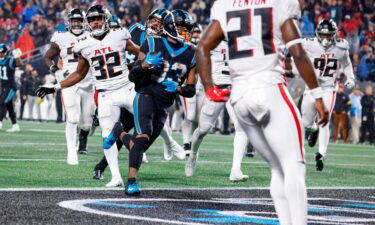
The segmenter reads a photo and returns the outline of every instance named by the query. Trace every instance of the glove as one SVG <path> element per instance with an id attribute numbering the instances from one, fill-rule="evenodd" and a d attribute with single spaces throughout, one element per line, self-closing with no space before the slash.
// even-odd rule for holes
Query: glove
<path id="1" fill-rule="evenodd" d="M 52 66 L 51 64 L 49 71 L 53 74 L 57 73 L 55 72 L 59 70 L 60 69 L 56 66 L 58 65 L 53 64 Z"/>
<path id="2" fill-rule="evenodd" d="M 347 79 L 346 83 L 345 81 L 345 86 L 349 89 L 353 89 L 355 85 L 355 84 L 354 80 L 350 79 Z"/>
<path id="3" fill-rule="evenodd" d="M 159 53 L 155 55 L 151 55 L 151 54 L 152 53 L 148 52 L 144 61 L 146 63 L 152 66 L 151 68 L 156 68 L 161 69 L 162 67 L 164 58 L 162 57 L 161 56 L 161 52 L 159 52 Z"/>
<path id="4" fill-rule="evenodd" d="M 213 86 L 215 87 L 211 87 L 206 91 L 206 95 L 209 101 L 218 102 L 227 102 L 229 98 L 226 96 L 229 95 L 231 92 L 232 91 L 228 88 L 221 89 L 217 86 Z"/>
<path id="5" fill-rule="evenodd" d="M 54 86 L 42 86 L 40 87 L 36 90 L 36 92 L 37 96 L 41 98 L 44 98 L 46 95 L 51 94 L 56 92 L 56 87 Z"/>

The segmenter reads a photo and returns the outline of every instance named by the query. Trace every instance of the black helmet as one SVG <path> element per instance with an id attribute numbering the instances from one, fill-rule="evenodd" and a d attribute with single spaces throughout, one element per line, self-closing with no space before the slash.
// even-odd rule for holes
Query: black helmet
<path id="1" fill-rule="evenodd" d="M 85 16 L 81 9 L 77 8 L 73 8 L 69 13 L 67 17 L 68 19 L 68 30 L 74 34 L 79 35 L 83 33 L 85 29 L 84 22 Z M 74 22 L 73 20 L 80 21 L 78 22 Z"/>
<path id="2" fill-rule="evenodd" d="M 169 11 L 163 8 L 160 8 L 156 9 L 150 13 L 147 19 L 146 25 L 147 31 L 148 33 L 160 35 L 163 33 L 163 23 L 164 19 L 167 15 Z M 149 22 L 154 19 L 158 19 L 159 21 L 159 23 L 157 24 L 153 24 Z"/>
<path id="3" fill-rule="evenodd" d="M 200 39 L 201 33 L 202 33 L 202 29 L 201 25 L 197 24 L 199 23 L 194 23 L 193 27 L 191 31 L 191 42 L 196 45 L 197 45 Z"/>
<path id="4" fill-rule="evenodd" d="M 316 29 L 316 35 L 319 41 L 322 45 L 323 47 L 327 48 L 334 44 L 336 40 L 337 30 L 338 30 L 337 27 L 336 23 L 332 20 L 330 19 L 324 19 L 319 22 Z"/>
<path id="5" fill-rule="evenodd" d="M 9 48 L 5 43 L 1 43 L 0 46 L 0 53 L 4 54 L 4 58 L 5 57 L 7 56 L 9 51 Z"/>
<path id="6" fill-rule="evenodd" d="M 109 29 L 109 21 L 108 10 L 106 9 L 101 5 L 94 5 L 89 8 L 86 14 L 86 19 L 88 27 L 90 31 L 93 36 L 100 36 L 107 32 Z M 98 18 L 96 17 L 101 17 L 104 22 L 102 28 L 98 29 L 93 29 L 90 25 L 90 23 L 93 18 Z"/>
<path id="7" fill-rule="evenodd" d="M 110 15 L 109 20 L 109 27 L 112 28 L 121 28 L 122 26 L 121 27 L 121 22 L 119 18 L 118 17 L 114 15 Z"/>
<path id="8" fill-rule="evenodd" d="M 193 30 L 194 24 L 192 18 L 185 10 L 179 9 L 175 9 L 177 10 L 173 10 L 172 13 L 174 17 L 175 23 L 177 27 L 180 36 L 181 36 L 186 40 L 184 41 L 190 42 L 190 35 L 192 28 Z"/>
<path id="9" fill-rule="evenodd" d="M 163 24 L 163 33 L 172 38 L 180 41 L 184 41 L 183 38 L 184 37 L 179 36 L 176 25 L 175 23 L 173 14 L 170 12 L 168 12 L 168 13 L 164 19 Z"/>

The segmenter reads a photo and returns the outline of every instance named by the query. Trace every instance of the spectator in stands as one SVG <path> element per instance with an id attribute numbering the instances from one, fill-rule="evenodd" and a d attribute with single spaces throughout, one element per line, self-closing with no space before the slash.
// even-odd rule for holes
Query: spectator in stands
<path id="1" fill-rule="evenodd" d="M 309 19 L 308 15 L 305 15 L 301 17 L 301 21 L 300 26 L 303 38 L 304 37 L 313 37 L 315 34 L 315 30 L 314 25 Z M 308 14 L 307 12 L 306 14 Z"/>
<path id="2" fill-rule="evenodd" d="M 21 120 L 23 119 L 24 107 L 27 100 L 27 90 L 26 92 L 27 84 L 27 78 L 30 77 L 31 77 L 31 73 L 34 69 L 30 63 L 29 63 L 25 65 L 25 70 L 23 74 L 21 76 L 21 81 L 20 98 L 20 113 L 19 120 Z"/>
<path id="3" fill-rule="evenodd" d="M 35 120 L 33 115 L 34 113 L 34 106 L 36 107 L 38 119 L 41 123 L 42 119 L 41 116 L 40 105 L 37 101 L 37 96 L 35 92 L 37 88 L 43 84 L 42 80 L 39 76 L 37 70 L 34 69 L 31 71 L 31 75 L 26 78 L 25 87 L 25 92 L 27 95 L 27 99 L 29 111 L 29 119 L 31 120 Z"/>
<path id="4" fill-rule="evenodd" d="M 374 144 L 375 140 L 375 98 L 373 94 L 373 88 L 371 84 L 367 84 L 365 88 L 365 94 L 362 98 L 361 100 L 362 110 L 362 115 L 361 132 L 360 143 L 364 143 L 367 138 L 370 144 Z"/>
<path id="5" fill-rule="evenodd" d="M 360 63 L 358 67 L 358 76 L 359 80 L 364 81 L 369 80 L 375 82 L 375 55 L 372 47 L 368 46 L 366 46 L 366 52 L 362 57 L 360 61 Z"/>
<path id="6" fill-rule="evenodd" d="M 352 92 L 349 96 L 351 104 L 350 113 L 350 122 L 351 126 L 350 137 L 353 143 L 357 144 L 359 141 L 361 123 L 362 113 L 361 96 L 361 92 L 359 88 L 360 87 L 355 87 Z"/>
<path id="7" fill-rule="evenodd" d="M 345 141 L 343 142 L 348 143 L 347 126 L 347 114 L 350 108 L 350 104 L 349 97 L 348 95 L 344 93 L 344 85 L 340 82 L 338 91 L 336 96 L 336 100 L 333 112 L 334 127 L 333 134 L 333 139 L 334 143 L 337 143 L 338 138 L 339 130 L 341 130 L 341 138 Z"/>

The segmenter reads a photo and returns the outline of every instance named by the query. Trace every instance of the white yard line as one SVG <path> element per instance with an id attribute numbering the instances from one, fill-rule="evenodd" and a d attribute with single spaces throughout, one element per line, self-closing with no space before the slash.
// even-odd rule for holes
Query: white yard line
<path id="1" fill-rule="evenodd" d="M 53 188 L 45 187 L 47 188 L 40 187 L 42 188 L 0 188 L 0 192 L 11 192 L 42 191 L 104 191 L 123 190 L 123 187 L 113 188 L 94 187 L 82 188 L 77 187 L 57 188 Z M 202 190 L 206 191 L 219 190 L 268 190 L 268 187 L 215 187 L 211 188 L 142 188 L 142 190 L 153 191 L 182 191 L 197 190 L 202 191 Z M 375 187 L 343 187 L 337 186 L 339 187 L 309 187 L 306 189 L 311 190 L 357 190 L 355 189 L 364 190 L 375 190 Z"/>

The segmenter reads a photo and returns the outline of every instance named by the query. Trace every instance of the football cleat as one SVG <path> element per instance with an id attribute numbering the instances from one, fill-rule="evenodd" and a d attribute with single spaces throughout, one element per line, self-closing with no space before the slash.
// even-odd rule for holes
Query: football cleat
<path id="1" fill-rule="evenodd" d="M 84 155 L 88 154 L 87 153 L 87 149 L 78 149 L 78 153 Z"/>
<path id="2" fill-rule="evenodd" d="M 20 128 L 18 124 L 12 124 L 14 125 L 10 128 L 6 130 L 6 132 L 15 133 L 16 132 L 20 132 Z"/>
<path id="3" fill-rule="evenodd" d="M 231 173 L 229 179 L 232 182 L 241 182 L 246 181 L 250 178 L 249 177 L 248 175 L 244 175 L 241 171 L 236 171 L 238 172 L 231 171 Z"/>
<path id="4" fill-rule="evenodd" d="M 194 172 L 198 155 L 199 154 L 195 153 L 192 152 L 189 156 L 188 160 L 186 161 L 185 168 L 185 175 L 188 177 L 190 177 L 194 175 Z"/>
<path id="5" fill-rule="evenodd" d="M 318 171 L 322 171 L 324 167 L 324 162 L 323 164 L 324 159 L 323 155 L 322 155 L 318 152 L 316 153 L 315 153 L 316 169 Z"/>
<path id="6" fill-rule="evenodd" d="M 103 172 L 104 171 L 98 170 L 94 170 L 93 173 L 93 179 L 97 180 L 101 180 L 104 179 Z"/>
<path id="7" fill-rule="evenodd" d="M 314 147 L 317 141 L 319 134 L 319 129 L 315 130 L 317 131 L 309 131 L 308 138 L 307 137 L 309 147 Z"/>
<path id="8" fill-rule="evenodd" d="M 184 150 L 187 157 L 190 155 L 191 151 L 191 143 L 185 143 L 184 146 Z"/>
<path id="9" fill-rule="evenodd" d="M 83 154 L 86 155 L 87 153 L 87 139 L 89 132 L 90 131 L 86 131 L 81 129 L 79 135 L 79 143 L 78 152 L 79 154 Z"/>
<path id="10" fill-rule="evenodd" d="M 184 149 L 175 141 L 173 139 L 169 145 L 168 145 L 164 143 L 164 158 L 166 161 L 170 161 L 173 157 L 174 154 L 178 159 L 182 160 L 186 157 Z"/>
<path id="11" fill-rule="evenodd" d="M 121 178 L 117 178 L 116 177 L 112 178 L 110 182 L 105 185 L 105 187 L 110 188 L 123 186 L 123 180 Z"/>
<path id="12" fill-rule="evenodd" d="M 170 161 L 173 157 L 172 149 L 171 148 L 170 143 L 169 145 L 164 142 L 163 144 L 164 148 L 164 158 L 166 161 Z"/>
<path id="13" fill-rule="evenodd" d="M 121 123 L 120 122 L 116 122 L 111 132 L 107 137 L 103 139 L 103 149 L 108 149 L 114 144 L 115 144 L 120 135 L 123 131 L 123 128 Z"/>
<path id="14" fill-rule="evenodd" d="M 131 184 L 127 184 L 125 188 L 125 194 L 129 196 L 137 196 L 141 194 L 139 193 L 141 193 L 137 182 L 135 180 L 135 182 Z"/>

